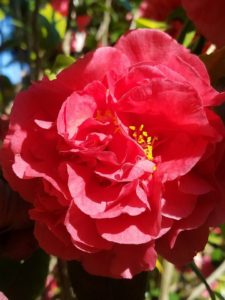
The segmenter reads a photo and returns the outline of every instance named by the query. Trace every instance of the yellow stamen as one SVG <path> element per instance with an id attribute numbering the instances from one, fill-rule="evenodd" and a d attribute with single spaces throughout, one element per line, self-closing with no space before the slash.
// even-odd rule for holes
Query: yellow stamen
<path id="1" fill-rule="evenodd" d="M 144 125 L 142 123 L 139 128 L 140 131 L 143 131 Z"/>
<path id="2" fill-rule="evenodd" d="M 139 135 L 138 138 L 137 142 L 140 144 L 146 143 L 145 142 L 145 141 L 142 135 Z"/>
<path id="3" fill-rule="evenodd" d="M 136 128 L 135 126 L 129 126 L 129 130 L 130 128 L 133 132 Z"/>
<path id="4" fill-rule="evenodd" d="M 147 146 L 144 150 L 146 156 L 149 160 L 153 160 L 153 155 L 152 151 L 153 153 L 153 149 L 152 145 L 147 145 Z"/>
<path id="5" fill-rule="evenodd" d="M 149 136 L 147 138 L 147 144 L 151 143 L 152 138 Z"/>
<path id="6" fill-rule="evenodd" d="M 143 136 L 148 137 L 148 135 L 147 131 L 143 131 L 143 134 L 142 132 Z"/>
<path id="7" fill-rule="evenodd" d="M 132 132 L 133 130 L 132 136 L 137 142 L 137 143 L 141 145 L 145 154 L 147 158 L 147 159 L 152 161 L 154 157 L 153 156 L 153 146 L 154 142 L 158 140 L 158 138 L 149 136 L 147 131 L 143 131 L 144 127 L 144 124 L 142 124 L 137 128 L 137 127 L 133 125 L 129 126 L 129 128 Z"/>

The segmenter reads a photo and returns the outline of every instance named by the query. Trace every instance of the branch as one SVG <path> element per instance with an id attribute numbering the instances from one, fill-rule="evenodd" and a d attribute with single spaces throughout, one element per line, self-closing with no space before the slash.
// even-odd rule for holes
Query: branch
<path id="1" fill-rule="evenodd" d="M 76 300 L 75 296 L 73 296 L 72 289 L 71 284 L 70 286 L 70 281 L 67 268 L 67 263 L 59 259 L 58 258 L 57 267 L 58 278 L 59 282 L 61 291 L 61 300 Z"/>
<path id="2" fill-rule="evenodd" d="M 100 26 L 96 35 L 96 39 L 101 42 L 102 46 L 107 46 L 108 44 L 108 39 L 109 27 L 111 19 L 110 8 L 111 10 L 112 0 L 106 0 L 105 5 L 105 10 L 103 20 Z"/>
<path id="3" fill-rule="evenodd" d="M 40 5 L 40 0 L 35 0 L 35 7 L 32 16 L 31 24 L 33 37 L 33 50 L 36 56 L 35 62 L 34 77 L 35 80 L 38 80 L 41 68 L 41 63 L 39 53 L 39 39 L 38 20 L 38 16 Z"/>
<path id="4" fill-rule="evenodd" d="M 187 300 L 195 300 L 203 291 L 204 293 L 205 288 L 207 289 L 212 300 L 216 300 L 216 298 L 213 292 L 210 287 L 211 282 L 212 283 L 222 275 L 225 271 L 225 261 L 206 279 L 205 279 L 195 264 L 193 262 L 191 265 L 192 270 L 194 271 L 196 275 L 200 278 L 202 282 L 198 287 L 193 290 L 191 294 L 188 298 Z"/>
<path id="5" fill-rule="evenodd" d="M 74 0 L 70 0 L 69 2 L 68 11 L 67 20 L 66 31 L 70 30 L 71 28 L 72 15 L 74 6 L 73 1 Z"/>
<path id="6" fill-rule="evenodd" d="M 165 260 L 163 262 L 163 273 L 161 281 L 160 291 L 161 291 L 160 295 L 159 300 L 169 300 L 169 290 L 173 273 L 174 271 L 174 265 Z"/>
<path id="7" fill-rule="evenodd" d="M 71 49 L 71 42 L 72 36 L 71 25 L 73 17 L 74 11 L 74 7 L 73 0 L 70 0 L 69 3 L 67 18 L 66 30 L 64 39 L 63 44 L 63 46 L 62 46 L 64 54 L 69 55 L 70 55 Z"/>

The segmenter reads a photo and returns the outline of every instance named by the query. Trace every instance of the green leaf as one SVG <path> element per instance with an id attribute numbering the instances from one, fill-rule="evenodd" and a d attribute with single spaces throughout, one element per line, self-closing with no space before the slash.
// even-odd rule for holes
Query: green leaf
<path id="1" fill-rule="evenodd" d="M 3 10 L 1 8 L 0 11 L 0 21 L 4 19 L 5 18 L 5 14 Z"/>
<path id="2" fill-rule="evenodd" d="M 46 69 L 44 72 L 45 76 L 47 76 L 49 80 L 53 80 L 56 79 L 56 74 L 51 72 L 51 70 L 50 69 Z"/>
<path id="3" fill-rule="evenodd" d="M 194 37 L 196 33 L 196 31 L 189 31 L 191 32 L 187 32 L 184 39 L 183 44 L 186 48 L 187 47 L 190 46 L 191 42 L 192 42 Z"/>
<path id="4" fill-rule="evenodd" d="M 195 30 L 195 29 L 192 22 L 188 19 L 186 19 L 186 20 L 182 28 L 182 29 L 179 34 L 177 38 L 177 41 L 181 44 L 183 44 L 187 34 Z"/>
<path id="5" fill-rule="evenodd" d="M 9 4 L 9 0 L 0 0 L 0 5 L 4 6 L 8 6 Z"/>
<path id="6" fill-rule="evenodd" d="M 219 246 L 221 246 L 223 242 L 222 236 L 220 235 L 214 234 L 216 233 L 211 232 L 209 236 L 209 240 L 208 238 L 209 243 Z"/>
<path id="7" fill-rule="evenodd" d="M 223 300 L 225 300 L 225 299 L 220 293 L 216 292 L 214 292 L 218 299 Z"/>
<path id="8" fill-rule="evenodd" d="M 159 297 L 160 293 L 160 290 L 157 288 L 153 288 L 155 289 L 151 289 L 150 292 L 151 296 L 155 297 Z"/>
<path id="9" fill-rule="evenodd" d="M 46 279 L 48 273 L 49 263 L 49 256 L 41 250 L 37 250 L 31 257 L 24 261 L 15 261 L 7 259 L 0 260 L 0 290 L 11 300 L 16 300 L 20 299 L 27 300 L 34 300 L 40 295 L 43 290 Z"/>
<path id="10" fill-rule="evenodd" d="M 180 296 L 178 294 L 174 293 L 170 293 L 169 296 L 169 300 L 180 300 Z"/>
<path id="11" fill-rule="evenodd" d="M 64 37 L 66 28 L 66 18 L 64 17 L 59 13 L 54 10 L 50 4 L 46 4 L 40 11 L 40 15 L 41 15 L 47 19 L 49 23 L 53 25 L 55 28 L 61 39 Z"/>
<path id="12" fill-rule="evenodd" d="M 135 20 L 136 24 L 137 27 L 140 28 L 146 28 L 157 29 L 166 30 L 167 28 L 167 24 L 165 22 L 161 22 L 149 19 L 143 18 L 139 18 Z"/>
<path id="13" fill-rule="evenodd" d="M 62 39 L 61 39 L 59 34 L 55 27 L 54 22 L 49 22 L 47 18 L 44 16 L 40 14 L 38 17 L 38 24 L 39 28 L 40 42 L 41 48 L 48 50 L 49 54 L 53 48 L 54 49 L 60 44 Z"/>
<path id="14" fill-rule="evenodd" d="M 219 248 L 215 248 L 213 251 L 211 257 L 212 255 L 212 260 L 218 262 L 218 261 L 222 261 L 224 258 L 224 251 L 223 251 Z"/>
<path id="15" fill-rule="evenodd" d="M 130 2 L 127 0 L 117 0 L 117 3 L 122 6 L 128 11 L 131 11 L 132 8 Z"/>
<path id="16" fill-rule="evenodd" d="M 49 78 L 47 79 L 52 80 L 56 79 L 56 75 L 61 71 L 75 62 L 75 58 L 68 55 L 59 54 L 56 58 L 56 59 L 53 66 L 51 70 L 50 69 L 46 69 L 44 73 Z"/>
<path id="17" fill-rule="evenodd" d="M 75 58 L 68 55 L 59 54 L 56 58 L 55 62 L 53 66 L 52 71 L 55 73 L 57 73 L 63 69 L 69 66 L 75 62 Z"/>

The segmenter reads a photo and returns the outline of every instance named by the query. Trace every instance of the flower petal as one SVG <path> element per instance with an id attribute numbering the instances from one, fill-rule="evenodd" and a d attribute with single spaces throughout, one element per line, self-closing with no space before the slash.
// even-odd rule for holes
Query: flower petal
<path id="1" fill-rule="evenodd" d="M 126 56 L 117 49 L 109 47 L 102 47 L 93 52 L 90 52 L 82 58 L 78 60 L 68 68 L 61 72 L 57 77 L 57 81 L 61 83 L 71 90 L 80 90 L 84 88 L 88 84 L 93 81 L 97 80 L 101 81 L 104 77 L 107 72 L 114 71 L 117 75 L 126 73 L 127 69 L 130 64 Z"/>
<path id="2" fill-rule="evenodd" d="M 98 234 L 94 220 L 80 211 L 77 206 L 73 203 L 72 204 L 67 213 L 67 215 L 65 221 L 65 225 L 71 237 L 71 238 L 75 245 L 77 241 L 80 245 L 83 244 L 89 247 L 89 248 L 93 250 L 89 252 L 95 252 L 100 250 L 109 249 L 113 246 L 112 245 L 111 243 L 105 240 Z"/>
<path id="3" fill-rule="evenodd" d="M 115 278 L 131 278 L 135 275 L 145 270 L 154 270 L 157 255 L 154 249 L 154 244 L 148 243 L 149 244 L 137 245 L 115 245 L 111 251 L 104 251 L 91 255 L 83 256 L 82 261 L 85 269 L 89 272 L 96 275 L 105 276 L 109 276 Z"/>

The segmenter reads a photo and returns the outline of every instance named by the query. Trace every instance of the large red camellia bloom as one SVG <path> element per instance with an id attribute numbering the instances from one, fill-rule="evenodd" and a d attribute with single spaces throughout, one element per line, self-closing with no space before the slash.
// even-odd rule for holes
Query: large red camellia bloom
<path id="1" fill-rule="evenodd" d="M 88 54 L 59 74 L 56 80 L 50 81 L 46 79 L 34 84 L 25 92 L 20 93 L 15 100 L 10 122 L 10 126 L 1 155 L 4 174 L 11 186 L 33 205 L 30 215 L 35 221 L 35 233 L 40 245 L 48 252 L 64 259 L 81 261 L 85 269 L 94 274 L 118 278 L 130 278 L 135 274 L 144 270 L 151 270 L 155 267 L 156 251 L 175 263 L 182 264 L 189 262 L 196 253 L 204 247 L 207 239 L 209 227 L 225 220 L 224 210 L 223 185 L 217 180 L 223 155 L 224 125 L 210 107 L 221 102 L 225 96 L 215 91 L 210 85 L 207 73 L 202 62 L 166 34 L 159 31 L 137 30 L 124 35 L 114 47 L 104 47 Z"/>

